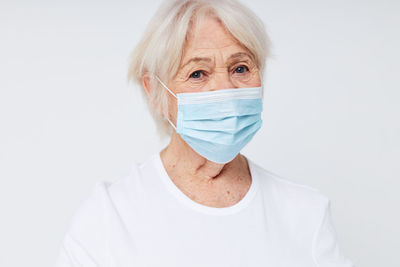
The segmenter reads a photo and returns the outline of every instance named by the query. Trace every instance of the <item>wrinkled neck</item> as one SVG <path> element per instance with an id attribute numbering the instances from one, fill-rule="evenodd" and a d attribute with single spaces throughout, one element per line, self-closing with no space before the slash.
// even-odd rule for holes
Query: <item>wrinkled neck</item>
<path id="1" fill-rule="evenodd" d="M 210 161 L 200 155 L 196 152 L 183 140 L 179 134 L 173 133 L 169 144 L 163 151 L 165 158 L 169 163 L 172 166 L 176 167 L 176 175 L 183 177 L 199 177 L 209 179 L 215 178 L 219 176 L 223 169 L 225 164 L 221 164 Z"/>
<path id="2" fill-rule="evenodd" d="M 207 160 L 199 155 L 188 146 L 186 147 L 183 140 L 179 139 L 179 135 L 174 133 L 168 146 L 163 149 L 160 154 L 161 159 L 168 174 L 175 184 L 181 185 L 187 192 L 196 194 L 199 190 L 207 188 L 207 192 L 215 192 L 212 194 L 224 194 L 226 190 L 217 191 L 226 188 L 234 188 L 238 189 L 240 186 L 247 185 L 251 182 L 251 176 L 247 160 L 243 155 L 239 154 L 230 162 L 224 164 L 220 164 Z"/>

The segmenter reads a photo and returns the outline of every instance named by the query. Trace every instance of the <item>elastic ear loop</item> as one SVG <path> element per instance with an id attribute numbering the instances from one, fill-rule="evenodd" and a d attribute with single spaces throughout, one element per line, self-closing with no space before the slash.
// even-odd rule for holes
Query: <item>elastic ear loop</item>
<path id="1" fill-rule="evenodd" d="M 158 77 L 159 76 L 155 75 L 156 79 L 160 82 L 163 87 L 169 91 L 167 92 L 170 92 L 177 100 L 177 98 L 176 94 L 171 91 Z M 167 118 L 167 119 L 170 124 L 175 130 L 175 131 L 177 130 L 175 125 L 170 121 L 168 117 Z"/>

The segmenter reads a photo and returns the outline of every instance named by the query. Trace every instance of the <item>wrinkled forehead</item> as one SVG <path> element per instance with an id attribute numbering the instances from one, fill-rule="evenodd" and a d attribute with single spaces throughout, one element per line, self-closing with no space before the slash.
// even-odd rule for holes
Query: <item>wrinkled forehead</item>
<path id="1" fill-rule="evenodd" d="M 215 61 L 224 62 L 234 59 L 242 58 L 246 58 L 250 60 L 254 60 L 254 55 L 231 34 L 221 22 L 221 21 L 214 16 L 206 16 L 196 20 L 197 22 L 191 25 L 192 29 L 188 29 L 188 34 L 184 45 L 183 52 L 180 64 L 180 69 L 189 63 L 198 62 L 211 62 L 215 63 Z"/>

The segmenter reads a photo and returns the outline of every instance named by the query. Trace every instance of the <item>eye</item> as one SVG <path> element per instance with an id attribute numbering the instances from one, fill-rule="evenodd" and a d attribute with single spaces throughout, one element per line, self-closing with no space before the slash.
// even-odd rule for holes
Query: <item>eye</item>
<path id="1" fill-rule="evenodd" d="M 202 77 L 202 75 L 204 75 L 203 71 L 199 70 L 197 71 L 196 71 L 190 74 L 189 78 L 191 78 L 198 79 Z"/>
<path id="2" fill-rule="evenodd" d="M 243 65 L 241 65 L 239 66 L 235 69 L 236 74 L 237 73 L 244 73 L 244 72 L 249 70 L 247 66 Z"/>

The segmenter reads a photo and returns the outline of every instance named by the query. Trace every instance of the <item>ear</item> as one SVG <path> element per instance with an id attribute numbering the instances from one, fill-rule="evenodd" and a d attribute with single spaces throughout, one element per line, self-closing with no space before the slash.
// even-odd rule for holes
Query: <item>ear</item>
<path id="1" fill-rule="evenodd" d="M 151 81 L 151 77 L 149 72 L 145 72 L 142 77 L 142 85 L 145 90 L 146 93 L 149 98 L 150 98 L 152 88 Z"/>
<path id="2" fill-rule="evenodd" d="M 151 81 L 151 75 L 149 72 L 145 72 L 142 77 L 142 81 L 141 79 L 142 85 L 145 91 L 149 101 L 153 108 L 153 109 L 158 110 L 158 108 L 152 100 L 151 96 L 153 92 L 154 89 L 152 84 Z"/>

